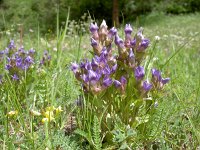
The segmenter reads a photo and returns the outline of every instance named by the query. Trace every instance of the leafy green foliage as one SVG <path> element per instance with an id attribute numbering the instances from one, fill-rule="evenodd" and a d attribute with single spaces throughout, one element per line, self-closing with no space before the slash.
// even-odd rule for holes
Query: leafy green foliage
<path id="1" fill-rule="evenodd" d="M 64 133 L 60 132 L 56 133 L 53 137 L 52 142 L 53 140 L 52 144 L 55 149 L 68 150 L 78 150 L 80 149 L 78 145 L 75 141 L 72 141 L 72 138 L 68 136 L 65 136 Z"/>

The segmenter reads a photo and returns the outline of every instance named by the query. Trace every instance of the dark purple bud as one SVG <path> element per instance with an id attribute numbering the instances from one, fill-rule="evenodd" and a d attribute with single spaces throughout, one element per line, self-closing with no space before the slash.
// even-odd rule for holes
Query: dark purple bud
<path id="1" fill-rule="evenodd" d="M 11 40 L 8 46 L 9 49 L 14 49 L 15 47 L 15 45 L 14 40 Z"/>
<path id="2" fill-rule="evenodd" d="M 161 82 L 162 82 L 163 85 L 169 82 L 170 80 L 170 78 L 162 78 Z"/>
<path id="3" fill-rule="evenodd" d="M 74 73 L 74 75 L 77 71 L 78 73 L 79 65 L 75 63 L 71 63 L 71 68 L 70 66 L 71 69 Z"/>
<path id="4" fill-rule="evenodd" d="M 145 50 L 148 46 L 150 42 L 151 41 L 147 39 L 143 39 L 140 44 L 137 50 L 140 51 L 141 51 Z"/>
<path id="5" fill-rule="evenodd" d="M 115 39 L 115 44 L 120 47 L 123 45 L 123 40 L 117 35 L 119 34 L 116 34 Z"/>
<path id="6" fill-rule="evenodd" d="M 122 85 L 128 84 L 127 83 L 127 81 L 125 77 L 123 76 L 121 76 L 120 80 Z"/>
<path id="7" fill-rule="evenodd" d="M 99 54 L 104 56 L 105 59 L 107 57 L 108 53 L 107 49 L 108 48 L 104 47 L 103 46 L 101 54 Z"/>
<path id="8" fill-rule="evenodd" d="M 80 63 L 80 68 L 83 69 L 85 68 L 85 63 L 83 62 Z"/>
<path id="9" fill-rule="evenodd" d="M 98 30 L 98 27 L 96 23 L 92 24 L 94 23 L 91 23 L 90 28 L 90 30 L 92 33 Z"/>
<path id="10" fill-rule="evenodd" d="M 83 74 L 82 73 L 81 78 L 82 80 L 87 83 L 88 81 L 89 83 L 89 79 L 87 75 Z"/>
<path id="11" fill-rule="evenodd" d="M 111 73 L 110 67 L 107 65 L 103 68 L 102 73 L 105 75 L 110 75 Z"/>
<path id="12" fill-rule="evenodd" d="M 136 45 L 136 39 L 134 39 L 130 42 L 131 46 L 131 47 L 135 47 Z"/>
<path id="13" fill-rule="evenodd" d="M 114 66 L 113 65 L 111 70 L 113 74 L 115 72 L 117 68 L 117 64 L 116 63 Z"/>
<path id="14" fill-rule="evenodd" d="M 4 51 L 0 51 L 0 55 L 3 55 L 4 53 Z"/>
<path id="15" fill-rule="evenodd" d="M 33 64 L 34 62 L 32 57 L 31 56 L 27 56 L 24 61 L 25 63 L 29 64 Z"/>
<path id="16" fill-rule="evenodd" d="M 21 46 L 18 50 L 19 54 L 26 54 L 26 53 L 23 46 Z"/>
<path id="17" fill-rule="evenodd" d="M 92 38 L 91 39 L 91 46 L 94 47 L 98 45 L 97 41 Z"/>
<path id="18" fill-rule="evenodd" d="M 117 32 L 117 29 L 114 27 L 112 27 L 109 31 L 107 37 L 108 35 L 108 38 L 112 39 L 114 35 L 115 36 Z"/>
<path id="19" fill-rule="evenodd" d="M 106 88 L 107 87 L 111 86 L 113 82 L 111 78 L 107 77 L 106 76 L 103 80 L 103 84 Z"/>
<path id="20" fill-rule="evenodd" d="M 92 68 L 91 61 L 90 63 L 89 61 L 85 63 L 85 69 L 87 70 L 91 70 Z"/>
<path id="21" fill-rule="evenodd" d="M 20 57 L 16 58 L 16 66 L 19 68 L 23 68 L 23 64 L 22 59 L 23 58 Z"/>
<path id="22" fill-rule="evenodd" d="M 129 59 L 132 60 L 136 57 L 135 56 L 131 47 L 129 54 Z"/>
<path id="23" fill-rule="evenodd" d="M 146 81 L 144 81 L 142 86 L 144 91 L 149 92 L 147 91 L 151 90 L 152 86 L 152 84 L 151 84 Z"/>
<path id="24" fill-rule="evenodd" d="M 124 31 L 125 31 L 125 34 L 131 34 L 133 30 L 130 24 L 126 24 Z"/>
<path id="25" fill-rule="evenodd" d="M 34 54 L 35 52 L 35 51 L 32 47 L 28 52 L 28 54 Z"/>
<path id="26" fill-rule="evenodd" d="M 121 87 L 121 83 L 117 80 L 113 80 L 115 81 L 113 82 L 116 88 L 120 88 Z"/>
<path id="27" fill-rule="evenodd" d="M 88 77 L 89 81 L 94 80 L 98 80 L 98 76 L 97 75 L 94 71 L 90 70 L 88 72 Z"/>
<path id="28" fill-rule="evenodd" d="M 92 68 L 95 69 L 98 67 L 98 62 L 94 59 L 96 58 L 93 58 L 91 64 Z"/>
<path id="29" fill-rule="evenodd" d="M 141 66 L 139 66 L 135 68 L 135 70 L 134 74 L 137 81 L 142 80 L 145 74 L 144 68 Z"/>
<path id="30" fill-rule="evenodd" d="M 153 68 L 152 71 L 152 77 L 155 82 L 158 82 L 156 81 L 160 82 L 162 80 L 161 73 L 159 70 Z"/>
<path id="31" fill-rule="evenodd" d="M 16 80 L 14 81 L 19 80 L 19 78 L 15 73 L 13 76 L 11 76 L 13 80 Z"/>
<path id="32" fill-rule="evenodd" d="M 6 64 L 5 68 L 6 70 L 10 70 L 12 67 L 10 64 Z"/>

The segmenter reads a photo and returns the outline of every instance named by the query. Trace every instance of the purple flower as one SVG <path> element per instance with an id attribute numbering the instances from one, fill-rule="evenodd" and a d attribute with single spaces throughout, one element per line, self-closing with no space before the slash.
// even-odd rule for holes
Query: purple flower
<path id="1" fill-rule="evenodd" d="M 163 85 L 169 82 L 170 80 L 170 78 L 162 78 L 161 82 L 162 82 Z"/>
<path id="2" fill-rule="evenodd" d="M 137 81 L 142 80 L 145 74 L 144 68 L 140 66 L 139 66 L 135 68 L 135 70 L 134 74 Z"/>
<path id="3" fill-rule="evenodd" d="M 152 77 L 155 82 L 158 82 L 156 81 L 160 82 L 162 78 L 161 76 L 161 72 L 158 70 L 153 68 L 152 71 Z"/>
<path id="4" fill-rule="evenodd" d="M 75 63 L 71 63 L 71 69 L 74 73 L 74 75 L 77 71 L 78 73 L 79 65 Z"/>
<path id="5" fill-rule="evenodd" d="M 29 64 L 33 64 L 34 62 L 32 57 L 31 56 L 27 56 L 24 61 L 25 63 Z"/>
<path id="6" fill-rule="evenodd" d="M 113 82 L 116 88 L 120 88 L 121 86 L 121 85 L 120 81 L 116 80 L 113 81 Z"/>
<path id="7" fill-rule="evenodd" d="M 125 31 L 125 34 L 131 34 L 133 30 L 130 24 L 126 24 L 124 31 Z"/>
<path id="8" fill-rule="evenodd" d="M 152 86 L 152 84 L 151 84 L 146 81 L 144 81 L 142 86 L 144 91 L 149 92 L 147 91 L 151 90 Z"/>
<path id="9" fill-rule="evenodd" d="M 35 51 L 32 47 L 28 52 L 28 54 L 34 54 L 35 52 Z"/>
<path id="10" fill-rule="evenodd" d="M 91 39 L 91 46 L 94 47 L 98 45 L 97 41 L 92 38 Z"/>
<path id="11" fill-rule="evenodd" d="M 87 70 L 91 70 L 92 68 L 91 62 L 87 61 L 85 64 L 85 69 Z"/>
<path id="12" fill-rule="evenodd" d="M 89 81 L 94 80 L 98 80 L 98 76 L 97 75 L 94 71 L 90 70 L 88 72 L 88 77 Z"/>
<path id="13" fill-rule="evenodd" d="M 103 74 L 106 75 L 110 75 L 112 70 L 110 68 L 107 64 L 104 69 L 102 71 Z"/>
<path id="14" fill-rule="evenodd" d="M 6 64 L 5 68 L 6 70 L 10 70 L 12 67 L 10 64 Z"/>
<path id="15" fill-rule="evenodd" d="M 13 80 L 17 81 L 18 79 L 19 81 L 19 77 L 15 74 L 12 76 L 11 76 Z"/>
<path id="16" fill-rule="evenodd" d="M 106 88 L 107 87 L 111 86 L 113 82 L 111 78 L 107 77 L 106 76 L 103 80 L 103 84 Z"/>
<path id="17" fill-rule="evenodd" d="M 26 53 L 23 46 L 21 46 L 18 50 L 19 54 L 25 54 Z"/>
<path id="18" fill-rule="evenodd" d="M 120 80 L 122 85 L 128 84 L 127 83 L 127 81 L 125 77 L 123 76 L 121 76 Z"/>
<path id="19" fill-rule="evenodd" d="M 135 60 L 135 56 L 132 50 L 132 48 L 130 48 L 129 56 L 129 60 L 130 64 L 134 64 Z"/>
<path id="20" fill-rule="evenodd" d="M 117 68 L 117 64 L 113 65 L 115 66 L 112 66 L 111 72 L 114 73 L 115 72 Z"/>
<path id="21" fill-rule="evenodd" d="M 112 27 L 109 31 L 107 37 L 108 35 L 108 38 L 112 39 L 114 35 L 115 36 L 117 32 L 117 29 L 114 27 Z"/>
<path id="22" fill-rule="evenodd" d="M 15 62 L 17 63 L 15 63 L 18 68 L 23 68 L 23 62 L 21 57 L 19 57 L 15 59 Z"/>
<path id="23" fill-rule="evenodd" d="M 119 34 L 116 34 L 115 39 L 115 44 L 121 48 L 123 48 L 124 44 L 123 40 L 117 35 Z"/>
<path id="24" fill-rule="evenodd" d="M 96 58 L 93 58 L 91 64 L 93 70 L 97 68 L 98 66 L 98 62 L 94 59 Z"/>
<path id="25" fill-rule="evenodd" d="M 140 44 L 137 50 L 140 51 L 141 51 L 145 50 L 148 46 L 150 42 L 150 40 L 148 39 L 143 39 Z"/>
<path id="26" fill-rule="evenodd" d="M 92 33 L 98 30 L 98 27 L 96 23 L 92 24 L 94 23 L 91 23 L 90 28 L 90 30 Z"/>
<path id="27" fill-rule="evenodd" d="M 15 47 L 15 45 L 14 40 L 11 40 L 8 46 L 9 49 L 14 49 Z"/>
<path id="28" fill-rule="evenodd" d="M 131 47 L 135 47 L 136 45 L 136 39 L 135 38 L 132 40 L 131 41 L 130 43 Z"/>

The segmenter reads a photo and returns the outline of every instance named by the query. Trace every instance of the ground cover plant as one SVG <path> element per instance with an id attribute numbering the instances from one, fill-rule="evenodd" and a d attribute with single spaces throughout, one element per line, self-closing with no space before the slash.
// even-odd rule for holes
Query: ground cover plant
<path id="1" fill-rule="evenodd" d="M 99 39 L 97 39 L 97 25 L 93 23 L 87 34 L 74 33 L 66 37 L 68 20 L 65 29 L 57 31 L 57 37 L 52 38 L 48 35 L 42 38 L 37 31 L 26 33 L 22 38 L 21 33 L 9 32 L 2 32 L 0 45 L 1 53 L 0 57 L 1 79 L 0 93 L 1 97 L 0 106 L 0 137 L 1 149 L 116 149 L 198 149 L 200 140 L 199 125 L 199 98 L 200 76 L 199 57 L 200 53 L 199 34 L 199 14 L 176 16 L 167 16 L 155 14 L 151 14 L 144 18 L 138 18 L 138 22 L 125 25 L 120 29 L 111 28 L 110 32 L 105 23 L 99 26 Z M 162 86 L 167 76 L 171 80 L 166 85 Z M 97 63 L 102 65 L 97 75 Z M 81 71 L 78 65 L 88 66 Z M 125 46 L 121 41 L 122 36 L 125 40 Z M 134 46 L 134 39 L 140 41 Z M 142 24 L 144 32 L 139 28 Z M 112 42 L 112 50 L 108 51 Z M 158 23 L 155 18 L 161 18 Z M 108 31 L 107 37 L 103 34 Z M 89 69 L 91 64 L 94 68 Z M 162 78 L 159 76 L 162 71 Z M 99 49 L 98 41 L 101 45 Z M 132 30 L 132 36 L 129 35 Z"/>

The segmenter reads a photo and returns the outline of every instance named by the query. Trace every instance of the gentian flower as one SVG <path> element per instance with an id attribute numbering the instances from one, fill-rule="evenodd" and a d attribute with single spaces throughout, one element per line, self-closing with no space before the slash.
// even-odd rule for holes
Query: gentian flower
<path id="1" fill-rule="evenodd" d="M 143 39 L 140 44 L 137 50 L 140 51 L 144 51 L 148 46 L 150 42 L 148 39 Z"/>
<path id="2" fill-rule="evenodd" d="M 9 45 L 8 46 L 9 49 L 14 49 L 15 47 L 15 45 L 14 40 L 11 40 Z"/>
<path id="3" fill-rule="evenodd" d="M 124 48 L 124 43 L 122 39 L 120 38 L 118 34 L 116 34 L 115 37 L 115 43 L 118 47 L 123 48 Z"/>
<path id="4" fill-rule="evenodd" d="M 75 75 L 76 71 L 77 73 L 79 69 L 79 65 L 75 63 L 71 63 L 71 69 L 74 73 Z"/>
<path id="5" fill-rule="evenodd" d="M 109 31 L 107 36 L 111 41 L 116 34 L 117 33 L 117 29 L 114 27 L 112 27 Z"/>
<path id="6" fill-rule="evenodd" d="M 98 27 L 96 23 L 93 24 L 92 22 L 90 26 L 90 31 L 93 33 L 97 31 L 98 29 Z"/>
<path id="7" fill-rule="evenodd" d="M 126 24 L 126 25 L 124 30 L 126 35 L 131 35 L 131 34 L 133 30 L 130 24 Z"/>
<path id="8" fill-rule="evenodd" d="M 19 77 L 15 74 L 12 76 L 11 76 L 13 80 L 17 81 L 18 79 L 19 81 Z"/>
<path id="9" fill-rule="evenodd" d="M 149 92 L 147 91 L 151 90 L 152 86 L 153 85 L 148 82 L 148 81 L 144 81 L 142 85 L 143 90 L 146 92 Z"/>
<path id="10" fill-rule="evenodd" d="M 162 82 L 163 85 L 169 82 L 170 80 L 170 78 L 162 78 L 161 82 Z"/>
<path id="11" fill-rule="evenodd" d="M 113 80 L 115 81 L 113 82 L 116 88 L 120 88 L 121 86 L 121 82 L 117 80 Z"/>
<path id="12" fill-rule="evenodd" d="M 162 78 L 161 76 L 161 72 L 160 71 L 156 69 L 152 69 L 152 78 L 154 82 L 160 82 Z"/>
<path id="13" fill-rule="evenodd" d="M 169 82 L 170 78 L 162 78 L 161 73 L 160 71 L 156 69 L 152 69 L 152 81 L 155 87 L 155 88 L 162 89 L 165 84 Z"/>
<path id="14" fill-rule="evenodd" d="M 104 77 L 103 81 L 103 85 L 106 87 L 107 87 L 111 86 L 113 82 L 111 78 L 107 77 Z"/>
<path id="15" fill-rule="evenodd" d="M 145 74 L 144 68 L 140 66 L 139 66 L 135 68 L 135 70 L 134 74 L 137 81 L 138 81 L 142 80 Z"/>

